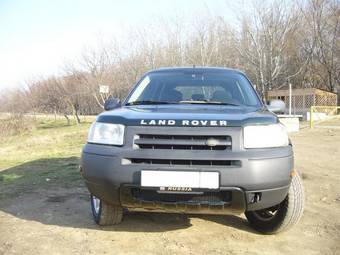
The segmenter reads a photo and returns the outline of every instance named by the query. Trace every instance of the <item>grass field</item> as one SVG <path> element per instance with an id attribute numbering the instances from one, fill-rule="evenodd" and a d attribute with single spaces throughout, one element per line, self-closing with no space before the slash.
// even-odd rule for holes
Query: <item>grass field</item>
<path id="1" fill-rule="evenodd" d="M 73 122 L 70 126 L 66 125 L 66 121 L 62 119 L 55 120 L 47 118 L 39 118 L 36 122 L 36 126 L 34 130 L 18 135 L 6 137 L 1 140 L 0 155 L 0 199 L 4 197 L 13 196 L 23 193 L 33 191 L 38 188 L 44 188 L 50 186 L 66 187 L 83 185 L 78 169 L 80 152 L 82 146 L 86 141 L 87 131 L 90 124 L 89 120 L 78 125 Z"/>

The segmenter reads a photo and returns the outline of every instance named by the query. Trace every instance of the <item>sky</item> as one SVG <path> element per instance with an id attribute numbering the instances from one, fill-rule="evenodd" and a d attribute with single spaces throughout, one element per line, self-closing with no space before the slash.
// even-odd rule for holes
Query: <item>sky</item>
<path id="1" fill-rule="evenodd" d="M 0 0 L 0 90 L 21 86 L 28 80 L 41 76 L 56 75 L 60 74 L 63 63 L 79 58 L 85 46 L 93 46 L 97 44 L 99 38 L 121 35 L 129 28 L 151 21 L 155 18 L 161 17 L 170 19 L 176 15 L 194 15 L 207 9 L 214 13 L 227 13 L 220 11 L 226 8 L 226 0 L 119 0 Z"/>

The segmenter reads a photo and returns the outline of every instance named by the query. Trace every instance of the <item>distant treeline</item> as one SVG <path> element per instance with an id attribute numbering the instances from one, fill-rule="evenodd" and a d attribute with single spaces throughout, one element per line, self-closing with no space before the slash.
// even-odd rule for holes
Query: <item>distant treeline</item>
<path id="1" fill-rule="evenodd" d="M 0 112 L 41 112 L 62 114 L 66 116 L 72 114 L 76 117 L 80 114 L 94 114 L 101 111 L 106 97 L 99 93 L 99 85 L 104 84 L 110 86 L 110 95 L 123 98 L 144 72 L 159 67 L 186 66 L 213 66 L 237 68 L 245 72 L 256 86 L 260 95 L 265 98 L 268 90 L 282 88 L 290 82 L 295 87 L 316 87 L 332 91 L 337 89 L 340 79 L 340 33 L 339 26 L 340 8 L 338 0 L 319 0 L 279 1 L 259 1 L 254 5 L 235 10 L 239 15 L 238 25 L 230 25 L 225 18 L 212 14 L 208 11 L 191 22 L 181 18 L 170 21 L 159 20 L 127 34 L 126 38 L 113 38 L 110 42 L 102 43 L 97 48 L 87 48 L 79 61 L 65 64 L 62 76 L 44 77 L 27 83 L 27 88 L 3 93 L 0 98 Z"/>

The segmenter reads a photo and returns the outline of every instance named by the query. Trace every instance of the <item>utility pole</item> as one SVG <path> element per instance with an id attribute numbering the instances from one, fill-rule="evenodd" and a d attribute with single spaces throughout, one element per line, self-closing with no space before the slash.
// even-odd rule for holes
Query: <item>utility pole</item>
<path id="1" fill-rule="evenodd" d="M 289 115 L 291 115 L 292 101 L 292 85 L 289 81 Z"/>

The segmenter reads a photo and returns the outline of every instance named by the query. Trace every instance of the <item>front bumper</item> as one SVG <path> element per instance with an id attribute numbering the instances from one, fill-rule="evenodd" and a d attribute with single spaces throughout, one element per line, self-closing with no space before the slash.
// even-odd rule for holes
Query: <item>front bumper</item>
<path id="1" fill-rule="evenodd" d="M 293 155 L 291 146 L 261 150 L 247 150 L 230 152 L 226 155 L 221 152 L 212 152 L 215 158 L 231 159 L 241 161 L 240 165 L 227 167 L 211 166 L 207 167 L 187 166 L 173 166 L 126 164 L 122 163 L 125 157 L 136 152 L 126 148 L 88 144 L 83 148 L 81 163 L 81 171 L 90 192 L 96 196 L 110 203 L 124 206 L 132 210 L 145 211 L 177 212 L 213 214 L 228 214 L 241 213 L 245 211 L 256 210 L 270 207 L 283 201 L 287 194 L 291 180 L 291 172 L 293 168 Z M 210 203 L 206 201 L 200 202 L 180 202 L 148 201 L 134 197 L 130 188 L 140 188 L 140 174 L 142 170 L 165 170 L 206 171 L 218 171 L 220 175 L 220 187 L 217 192 L 227 191 L 231 193 L 230 200 L 223 204 Z M 207 157 L 206 153 L 187 151 L 182 152 L 174 151 L 160 150 L 151 152 L 153 158 L 180 157 L 186 158 L 190 157 L 201 158 Z M 145 149 L 145 158 L 150 157 L 150 152 Z"/>

